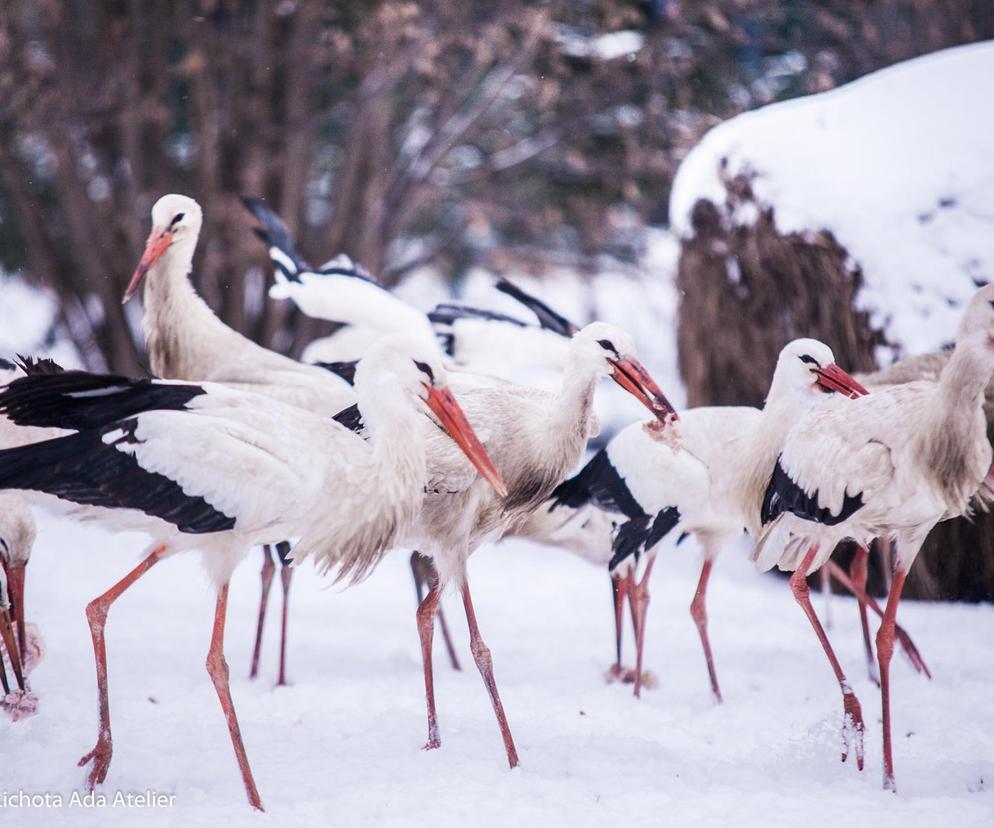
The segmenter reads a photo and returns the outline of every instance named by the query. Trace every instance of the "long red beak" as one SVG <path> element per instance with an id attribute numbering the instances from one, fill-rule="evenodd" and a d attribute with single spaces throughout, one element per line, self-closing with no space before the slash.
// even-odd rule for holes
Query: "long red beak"
<path id="1" fill-rule="evenodd" d="M 634 396 L 648 408 L 662 423 L 666 424 L 678 420 L 677 412 L 669 402 L 645 368 L 634 358 L 611 360 L 614 367 L 611 376 L 619 385 Z"/>
<path id="2" fill-rule="evenodd" d="M 140 261 L 122 298 L 122 304 L 126 303 L 133 295 L 151 266 L 159 259 L 172 243 L 172 235 L 168 229 L 158 228 L 153 228 Z"/>
<path id="3" fill-rule="evenodd" d="M 508 493 L 503 480 L 452 393 L 447 387 L 441 389 L 429 386 L 427 404 L 440 421 L 447 434 L 459 447 L 482 476 L 501 497 L 506 497 Z"/>
<path id="4" fill-rule="evenodd" d="M 853 399 L 870 394 L 868 390 L 835 363 L 831 363 L 823 368 L 812 369 L 817 376 L 815 384 L 824 391 L 829 392 L 838 391 Z"/>

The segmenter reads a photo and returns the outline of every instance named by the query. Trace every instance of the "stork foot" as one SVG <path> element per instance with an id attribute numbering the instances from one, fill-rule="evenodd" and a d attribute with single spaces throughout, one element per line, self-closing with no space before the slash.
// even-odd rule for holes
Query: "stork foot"
<path id="1" fill-rule="evenodd" d="M 864 739 L 865 727 L 859 702 L 855 694 L 850 691 L 843 694 L 844 705 L 844 719 L 842 732 L 843 742 L 843 750 L 841 758 L 843 762 L 847 761 L 851 748 L 855 753 L 858 770 L 862 771 L 864 766 Z"/>
<path id="2" fill-rule="evenodd" d="M 637 672 L 635 668 L 617 664 L 613 664 L 608 670 L 605 675 L 605 680 L 610 684 L 616 683 L 627 684 L 633 684 L 636 682 Z M 658 679 L 652 671 L 645 669 L 642 673 L 642 678 L 641 685 L 646 688 L 651 689 L 658 687 Z"/>
<path id="3" fill-rule="evenodd" d="M 87 790 L 92 793 L 96 786 L 102 784 L 105 780 L 113 754 L 112 741 L 102 736 L 98 739 L 96 746 L 79 760 L 78 767 L 84 767 L 92 761 L 92 766 L 87 777 Z"/>
<path id="4" fill-rule="evenodd" d="M 437 738 L 430 738 L 425 744 L 422 749 L 426 751 L 438 749 L 441 747 L 441 739 Z"/>
<path id="5" fill-rule="evenodd" d="M 12 721 L 17 721 L 29 717 L 37 712 L 38 698 L 29 690 L 23 690 L 15 689 L 4 697 L 0 705 L 9 714 Z"/>

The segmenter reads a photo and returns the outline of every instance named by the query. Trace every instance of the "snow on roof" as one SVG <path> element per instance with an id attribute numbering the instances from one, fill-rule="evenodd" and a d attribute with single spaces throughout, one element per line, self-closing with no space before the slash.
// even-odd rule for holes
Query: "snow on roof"
<path id="1" fill-rule="evenodd" d="M 701 197 L 722 205 L 726 197 L 719 166 L 725 161 L 725 176 L 750 175 L 758 202 L 772 207 L 779 232 L 830 230 L 862 269 L 866 282 L 856 301 L 902 353 L 934 350 L 953 340 L 960 309 L 979 284 L 994 278 L 994 41 L 937 52 L 881 70 L 835 90 L 765 107 L 734 118 L 712 129 L 681 163 L 669 201 L 672 226 L 683 237 L 691 236 L 690 213 Z"/>

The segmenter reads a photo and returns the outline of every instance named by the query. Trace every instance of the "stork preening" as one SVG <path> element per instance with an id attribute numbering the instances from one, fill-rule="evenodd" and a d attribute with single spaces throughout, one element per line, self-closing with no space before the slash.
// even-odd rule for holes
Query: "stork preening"
<path id="1" fill-rule="evenodd" d="M 893 652 L 896 612 L 906 576 L 930 530 L 940 521 L 970 513 L 975 498 L 991 495 L 985 484 L 993 459 L 983 410 L 985 390 L 994 372 L 994 284 L 980 289 L 966 307 L 958 329 L 956 349 L 936 381 L 922 380 L 881 389 L 838 408 L 815 411 L 798 421 L 786 436 L 762 503 L 763 540 L 755 552 L 759 567 L 792 570 L 791 586 L 813 625 L 842 688 L 846 716 L 857 730 L 862 726 L 859 706 L 827 639 L 810 609 L 805 578 L 825 563 L 838 541 L 851 538 L 864 545 L 879 535 L 894 541 L 897 564 L 876 641 L 882 701 L 884 788 L 895 790 L 890 702 L 890 664 Z"/>

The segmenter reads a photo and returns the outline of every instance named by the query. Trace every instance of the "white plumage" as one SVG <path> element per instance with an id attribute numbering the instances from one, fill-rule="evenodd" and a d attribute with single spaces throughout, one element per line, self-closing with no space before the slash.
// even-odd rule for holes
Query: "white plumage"
<path id="1" fill-rule="evenodd" d="M 937 381 L 922 380 L 888 387 L 855 401 L 841 410 L 815 412 L 795 425 L 784 440 L 780 465 L 782 472 L 773 482 L 764 503 L 764 518 L 769 524 L 756 557 L 760 565 L 796 569 L 792 583 L 824 563 L 837 541 L 851 537 L 862 543 L 879 534 L 894 540 L 898 567 L 877 641 L 884 717 L 884 786 L 895 787 L 890 735 L 889 664 L 893 649 L 894 621 L 904 579 L 929 531 L 937 522 L 970 512 L 972 498 L 985 495 L 992 457 L 983 410 L 984 393 L 994 369 L 994 285 L 979 290 L 964 311 L 957 337 L 957 347 Z"/>

